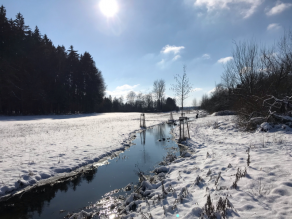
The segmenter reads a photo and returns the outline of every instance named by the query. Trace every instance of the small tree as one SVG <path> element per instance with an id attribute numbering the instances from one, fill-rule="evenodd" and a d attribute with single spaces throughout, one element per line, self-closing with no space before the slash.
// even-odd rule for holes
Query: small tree
<path id="1" fill-rule="evenodd" d="M 161 111 L 162 109 L 162 101 L 164 97 L 165 93 L 165 81 L 162 79 L 158 80 L 156 80 L 153 85 L 153 92 L 157 100 L 157 108 L 161 107 L 160 108 Z"/>
<path id="2" fill-rule="evenodd" d="M 190 93 L 191 93 L 192 89 L 192 85 L 191 85 L 186 73 L 186 66 L 184 66 L 183 69 L 183 74 L 182 76 L 178 74 L 174 77 L 176 81 L 176 83 L 174 84 L 172 84 L 171 90 L 174 91 L 175 95 L 181 103 L 182 109 L 182 115 L 183 117 L 183 112 L 184 100 L 188 98 Z"/>

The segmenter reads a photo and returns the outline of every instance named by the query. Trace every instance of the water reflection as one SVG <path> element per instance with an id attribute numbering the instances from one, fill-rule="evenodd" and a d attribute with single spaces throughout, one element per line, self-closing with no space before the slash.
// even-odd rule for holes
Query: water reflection
<path id="1" fill-rule="evenodd" d="M 141 145 L 145 145 L 146 137 L 146 131 L 145 130 L 141 132 L 140 133 Z"/>
<path id="2" fill-rule="evenodd" d="M 94 176 L 98 169 L 94 169 L 89 171 L 84 174 L 77 177 L 70 181 L 66 181 L 64 182 L 51 185 L 42 186 L 35 189 L 30 192 L 24 193 L 22 196 L 9 199 L 6 203 L 0 203 L 0 211 L 1 219 L 22 218 L 20 219 L 36 218 L 40 217 L 44 208 L 50 208 L 51 201 L 56 197 L 57 192 L 61 192 L 66 193 L 71 188 L 74 192 L 83 180 L 89 183 L 93 180 Z"/>
<path id="3" fill-rule="evenodd" d="M 163 140 L 161 139 L 165 138 L 166 132 L 165 134 L 165 130 L 167 126 L 168 125 L 159 125 L 161 126 L 156 126 L 155 129 L 154 136 L 155 134 L 156 142 L 158 141 L 156 140 Z"/>
<path id="4" fill-rule="evenodd" d="M 167 138 L 171 138 L 170 132 L 171 126 L 164 124 L 147 130 L 140 133 L 134 141 L 135 145 L 131 146 L 130 148 L 113 159 L 109 160 L 109 164 L 100 167 L 78 176 L 71 180 L 52 185 L 43 186 L 38 188 L 31 192 L 24 193 L 21 198 L 12 198 L 5 203 L 0 203 L 0 211 L 1 219 L 22 218 L 26 219 L 31 218 L 63 218 L 69 212 L 79 211 L 85 206 L 102 198 L 103 195 L 115 189 L 120 189 L 132 182 L 135 184 L 138 183 L 137 167 L 146 174 L 161 162 L 170 148 L 177 148 L 176 142 L 166 140 Z M 121 190 L 117 194 L 124 194 L 125 191 Z M 166 141 L 157 141 L 164 138 Z M 60 209 L 65 211 L 60 213 Z M 177 157 L 179 154 L 178 149 L 177 151 Z"/>

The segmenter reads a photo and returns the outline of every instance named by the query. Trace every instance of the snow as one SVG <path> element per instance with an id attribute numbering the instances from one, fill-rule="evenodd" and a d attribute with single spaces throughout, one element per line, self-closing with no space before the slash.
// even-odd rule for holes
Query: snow
<path id="1" fill-rule="evenodd" d="M 104 113 L 100 114 L 69 115 L 37 116 L 0 116 L 0 197 L 14 190 L 28 185 L 32 185 L 43 179 L 47 178 L 71 171 L 79 167 L 95 162 L 108 155 L 118 150 L 121 150 L 130 145 L 132 137 L 137 130 L 140 130 L 140 113 Z M 169 113 L 154 113 L 156 114 L 145 113 L 147 127 L 166 122 L 169 117 Z"/>
<path id="2" fill-rule="evenodd" d="M 86 218 L 91 215 L 85 211 L 82 210 L 81 212 L 77 213 L 72 215 L 69 219 L 81 219 Z"/>
<path id="3" fill-rule="evenodd" d="M 231 115 L 236 115 L 236 112 L 234 111 L 229 110 L 225 110 L 223 111 L 219 111 L 212 114 L 212 116 L 216 116 Z"/>
<path id="4" fill-rule="evenodd" d="M 168 166 L 170 170 L 166 176 L 164 184 L 167 191 L 170 184 L 174 189 L 174 192 L 170 191 L 167 196 L 163 200 L 159 201 L 152 197 L 149 201 L 151 204 L 154 199 L 154 204 L 148 210 L 146 204 L 141 204 L 141 211 L 148 212 L 155 218 L 177 218 L 177 216 L 184 218 L 198 218 L 204 210 L 209 193 L 215 210 L 220 197 L 227 198 L 234 207 L 227 210 L 228 217 L 255 218 L 291 218 L 292 212 L 292 134 L 291 129 L 276 129 L 272 132 L 264 132 L 257 131 L 253 133 L 241 132 L 237 129 L 233 121 L 234 116 L 224 116 L 219 118 L 214 116 L 209 116 L 197 120 L 191 123 L 190 128 L 191 140 L 187 140 L 188 147 L 197 152 L 189 158 L 182 158 Z M 232 188 L 238 168 L 243 172 L 246 168 L 247 173 L 245 177 L 241 177 L 238 181 L 236 190 Z M 247 167 L 247 150 L 249 150 L 251 164 Z M 187 190 L 187 193 L 180 202 L 178 198 L 182 192 Z M 161 192 L 161 187 L 151 192 Z M 137 213 L 136 218 L 141 218 Z M 176 130 L 176 136 L 178 136 L 178 130 Z M 200 179 L 196 179 L 199 175 Z"/>
<path id="5" fill-rule="evenodd" d="M 268 122 L 267 122 L 265 122 L 260 125 L 261 129 L 261 131 L 268 131 L 273 128 L 272 127 Z"/>
<path id="6" fill-rule="evenodd" d="M 241 132 L 233 122 L 234 116 L 208 116 L 194 121 L 190 122 L 190 131 L 191 139 L 185 142 L 191 152 L 190 157 L 181 157 L 164 168 L 159 168 L 154 171 L 160 174 L 158 170 L 168 170 L 164 177 L 163 183 L 166 193 L 162 188 L 162 183 L 156 183 L 152 189 L 147 181 L 147 193 L 141 191 L 140 195 L 147 196 L 146 200 L 134 201 L 138 205 L 136 212 L 126 207 L 127 213 L 123 218 L 150 218 L 150 214 L 154 218 L 200 218 L 204 212 L 203 218 L 209 218 L 205 215 L 210 212 L 218 218 L 226 214 L 228 218 L 291 218 L 292 210 L 292 128 L 277 126 L 263 132 L 260 127 L 255 132 Z M 206 204 L 210 194 L 211 207 Z M 248 154 L 250 155 L 250 165 L 247 164 Z M 178 139 L 178 127 L 174 134 Z M 134 202 L 127 202 L 129 205 Z"/>
<path id="7" fill-rule="evenodd" d="M 188 147 L 187 156 L 180 157 L 165 167 L 158 167 L 155 171 L 163 181 L 152 184 L 148 181 L 144 182 L 140 194 L 131 194 L 123 204 L 125 213 L 124 218 L 150 218 L 150 213 L 153 218 L 199 218 L 204 213 L 203 218 L 207 218 L 206 214 L 210 212 L 217 217 L 226 213 L 228 218 L 292 218 L 292 129 L 288 126 L 263 124 L 255 132 L 242 132 L 236 126 L 233 115 L 226 115 L 222 116 L 208 116 L 189 122 L 191 139 L 183 143 Z M 129 144 L 131 138 L 129 134 L 139 130 L 139 113 L 120 114 L 114 113 L 88 116 L 82 116 L 68 119 L 64 118 L 34 118 L 23 120 L 17 117 L 7 117 L 1 118 L 0 128 L 1 143 L 0 168 L 1 180 L 6 184 L 0 184 L 2 195 L 7 190 L 15 188 L 19 173 L 23 183 L 33 183 L 39 180 L 96 160 L 109 153 L 123 147 L 122 143 Z M 150 126 L 167 121 L 169 114 L 146 114 L 146 125 Z M 179 133 L 178 126 L 173 133 L 177 140 Z M 206 202 L 210 195 L 211 206 Z M 270 127 L 262 132 L 262 127 Z M 138 198 L 146 195 L 147 199 Z M 88 214 L 81 211 L 80 215 Z M 248 155 L 250 162 L 248 166 Z"/>

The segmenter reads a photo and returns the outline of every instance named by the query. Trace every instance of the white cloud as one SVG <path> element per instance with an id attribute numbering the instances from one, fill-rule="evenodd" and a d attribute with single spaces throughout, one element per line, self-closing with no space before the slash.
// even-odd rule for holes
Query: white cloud
<path id="1" fill-rule="evenodd" d="M 195 0 L 195 4 L 194 2 L 195 7 L 206 7 L 208 11 L 209 12 L 217 10 L 221 10 L 223 9 L 230 10 L 230 7 L 235 6 L 232 10 L 235 9 L 241 10 L 238 12 L 243 15 L 243 18 L 247 18 L 254 14 L 257 8 L 261 5 L 264 0 Z"/>
<path id="2" fill-rule="evenodd" d="M 270 16 L 278 14 L 291 7 L 292 5 L 291 3 L 283 3 L 280 1 L 278 1 L 275 6 L 266 12 L 266 15 Z"/>
<path id="3" fill-rule="evenodd" d="M 180 51 L 186 47 L 182 46 L 174 46 L 166 45 L 166 46 L 162 48 L 161 53 L 167 54 L 168 53 L 172 53 L 176 54 L 180 53 Z"/>
<path id="4" fill-rule="evenodd" d="M 180 51 L 186 47 L 182 46 L 175 46 L 165 45 L 160 52 L 160 57 L 163 59 L 155 64 L 159 66 L 159 67 L 163 69 L 164 68 L 168 66 L 173 62 L 181 58 Z"/>
<path id="5" fill-rule="evenodd" d="M 267 28 L 267 30 L 276 30 L 281 28 L 281 26 L 280 25 L 276 23 L 271 23 L 273 24 L 269 24 Z"/>
<path id="6" fill-rule="evenodd" d="M 119 86 L 115 89 L 118 90 L 122 90 L 120 91 L 127 90 L 133 90 L 135 88 L 141 84 L 139 84 L 131 86 L 127 84 L 124 85 L 120 86 Z"/>
<path id="7" fill-rule="evenodd" d="M 111 91 L 107 90 L 106 93 L 107 95 L 111 95 L 113 97 L 119 97 L 123 95 L 125 97 L 128 93 L 130 91 L 135 91 L 133 90 L 141 84 L 138 84 L 132 86 L 127 84 L 124 84 L 124 85 L 116 87 L 113 91 Z"/>
<path id="8" fill-rule="evenodd" d="M 195 58 L 190 62 L 195 63 L 197 63 L 202 62 L 206 60 L 211 59 L 211 56 L 210 55 L 206 53 L 207 54 L 204 54 Z"/>
<path id="9" fill-rule="evenodd" d="M 226 58 L 222 58 L 217 61 L 219 63 L 226 63 L 234 58 L 232 57 L 224 57 Z"/>
<path id="10" fill-rule="evenodd" d="M 191 90 L 194 91 L 192 92 L 204 90 L 201 88 L 195 88 Z"/>
<path id="11" fill-rule="evenodd" d="M 176 55 L 172 60 L 172 61 L 176 61 L 178 59 L 182 57 L 180 55 Z"/>
<path id="12" fill-rule="evenodd" d="M 202 57 L 204 59 L 210 59 L 210 55 L 208 54 L 203 54 Z"/>

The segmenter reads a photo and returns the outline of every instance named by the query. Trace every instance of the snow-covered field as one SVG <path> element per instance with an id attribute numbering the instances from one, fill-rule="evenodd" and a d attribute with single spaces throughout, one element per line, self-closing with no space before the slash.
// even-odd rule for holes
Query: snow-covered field
<path id="1" fill-rule="evenodd" d="M 223 215 L 224 211 L 228 217 L 254 218 L 292 218 L 292 130 L 287 126 L 278 126 L 267 132 L 256 131 L 251 133 L 239 131 L 233 121 L 234 116 L 208 116 L 190 122 L 190 131 L 191 139 L 184 143 L 189 147 L 189 152 L 185 158 L 179 158 L 165 168 L 160 168 L 167 173 L 160 172 L 159 177 L 163 179 L 164 186 L 159 182 L 154 183 L 144 182 L 142 195 L 147 195 L 147 199 L 139 199 L 134 201 L 136 195 L 131 195 L 125 202 L 123 207 L 127 213 L 126 218 L 152 218 L 172 218 L 197 218 L 203 214 Z M 33 184 L 40 180 L 98 160 L 106 154 L 119 149 L 130 143 L 129 134 L 139 130 L 139 113 L 111 113 L 90 115 L 70 116 L 36 117 L 0 117 L 0 150 L 0 196 L 13 189 L 18 187 L 20 181 L 26 184 Z M 169 114 L 146 114 L 146 125 L 150 126 L 164 122 L 168 119 Z M 135 203 L 137 207 L 137 211 L 130 211 L 130 207 Z M 173 134 L 178 138 L 178 127 Z M 174 114 L 177 120 L 178 114 Z M 94 211 L 94 207 L 90 210 Z"/>
<path id="2" fill-rule="evenodd" d="M 140 129 L 140 113 L 106 113 L 100 114 L 57 116 L 38 116 L 8 117 L 4 116 L 0 117 L 0 197 L 13 190 L 22 186 L 35 184 L 39 180 L 55 176 L 60 173 L 68 172 L 74 169 L 98 160 L 114 151 L 119 150 L 130 144 L 130 134 Z M 168 119 L 169 115 L 164 113 L 152 114 L 146 114 L 146 126 L 152 126 L 164 122 Z"/>
<path id="3" fill-rule="evenodd" d="M 225 215 L 234 218 L 292 218 L 292 130 L 286 126 L 278 126 L 268 132 L 262 132 L 258 131 L 251 133 L 239 131 L 233 121 L 234 116 L 210 116 L 191 122 L 191 139 L 186 142 L 190 152 L 187 157 L 179 158 L 169 165 L 160 169 L 166 171 L 159 174 L 163 181 L 164 185 L 160 182 L 152 183 L 144 181 L 140 194 L 133 194 L 124 201 L 122 208 L 126 215 L 122 218 L 137 218 L 141 219 L 160 218 L 219 218 Z M 137 206 L 136 211 L 131 211 L 132 206 Z M 178 127 L 174 133 L 178 137 Z M 141 199 L 143 195 L 147 199 Z M 94 206 L 91 212 L 95 212 Z M 248 156 L 250 162 L 248 166 Z"/>

